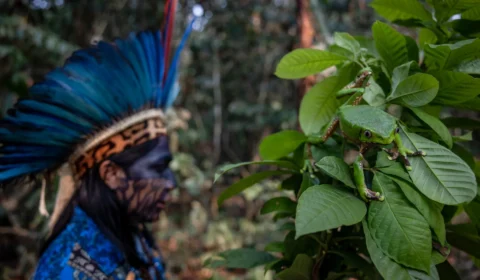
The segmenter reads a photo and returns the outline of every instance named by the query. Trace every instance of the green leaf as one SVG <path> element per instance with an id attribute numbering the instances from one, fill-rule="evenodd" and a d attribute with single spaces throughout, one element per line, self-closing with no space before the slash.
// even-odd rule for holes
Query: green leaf
<path id="1" fill-rule="evenodd" d="M 402 180 L 406 182 L 411 183 L 413 184 L 409 175 L 405 169 L 404 165 L 402 163 L 398 162 L 392 162 L 394 163 L 390 166 L 379 168 L 379 171 L 389 176 L 390 177 L 394 177 Z"/>
<path id="2" fill-rule="evenodd" d="M 271 242 L 265 246 L 264 250 L 268 252 L 279 252 L 281 253 L 285 251 L 285 246 L 283 242 Z"/>
<path id="3" fill-rule="evenodd" d="M 456 142 L 468 142 L 473 141 L 473 135 L 471 131 L 463 135 L 455 136 L 453 136 L 453 140 Z"/>
<path id="4" fill-rule="evenodd" d="M 277 175 L 281 175 L 286 173 L 286 171 L 262 171 L 264 172 L 259 172 L 251 175 L 240 180 L 233 184 L 219 195 L 217 202 L 219 206 L 227 199 L 233 196 L 238 194 L 246 189 L 263 180 L 270 177 Z"/>
<path id="5" fill-rule="evenodd" d="M 309 188 L 314 185 L 312 181 L 311 175 L 310 172 L 305 171 L 302 175 L 302 180 L 299 191 L 298 192 L 297 197 L 300 197 L 303 193 L 303 192 Z"/>
<path id="6" fill-rule="evenodd" d="M 328 156 L 332 156 L 341 157 L 340 145 L 337 144 L 333 138 L 329 138 L 326 142 L 319 144 L 315 145 L 311 145 L 311 147 L 310 147 L 313 159 L 318 162 L 319 161 L 324 157 Z"/>
<path id="7" fill-rule="evenodd" d="M 472 99 L 476 97 L 480 94 L 480 78 L 474 78 L 467 74 L 459 72 L 447 71 L 436 71 L 431 73 L 439 82 L 439 90 L 437 95 L 434 100 L 435 103 L 444 104 L 448 105 L 462 103 Z"/>
<path id="8" fill-rule="evenodd" d="M 364 233 L 366 241 L 366 245 L 372 261 L 384 279 L 406 279 L 417 280 L 423 278 L 417 278 L 418 276 L 411 275 L 410 272 L 418 272 L 407 268 L 399 264 L 391 259 L 386 255 L 382 251 L 377 245 L 372 237 L 370 232 L 369 227 L 366 221 L 362 221 Z M 419 272 L 422 275 L 428 277 L 425 273 Z M 431 269 L 431 274 L 433 274 L 435 270 Z M 438 279 L 437 277 L 432 279 Z"/>
<path id="9" fill-rule="evenodd" d="M 435 9 L 435 16 L 437 20 L 441 23 L 448 20 L 451 16 L 460 13 L 465 10 L 469 9 L 478 5 L 478 0 L 436 0 L 432 2 Z"/>
<path id="10" fill-rule="evenodd" d="M 261 165 L 271 165 L 292 170 L 297 170 L 300 168 L 293 163 L 289 161 L 279 160 L 266 160 L 264 161 L 257 161 L 245 162 L 234 164 L 227 164 L 221 167 L 215 172 L 214 183 L 225 173 L 233 169 L 243 166 L 256 164 Z"/>
<path id="11" fill-rule="evenodd" d="M 377 51 L 385 62 L 386 66 L 390 73 L 392 72 L 394 68 L 404 63 L 408 62 L 408 55 L 407 44 L 404 36 L 397 31 L 393 28 L 386 24 L 378 21 L 376 21 L 372 27 L 373 36 L 375 41 Z"/>
<path id="12" fill-rule="evenodd" d="M 296 207 L 296 203 L 289 198 L 287 197 L 277 197 L 269 200 L 265 202 L 260 212 L 260 214 L 265 214 L 274 212 L 281 213 L 295 213 Z"/>
<path id="13" fill-rule="evenodd" d="M 328 156 L 321 159 L 320 161 L 316 163 L 316 166 L 331 177 L 339 181 L 352 188 L 356 188 L 355 184 L 351 178 L 350 168 L 343 160 L 337 157 L 332 156 Z"/>
<path id="14" fill-rule="evenodd" d="M 471 221 L 476 227 L 480 234 L 480 198 L 477 197 L 477 198 L 465 206 L 465 210 L 470 218 Z"/>
<path id="15" fill-rule="evenodd" d="M 471 39 L 457 42 L 453 44 L 449 44 L 433 45 L 431 44 L 425 45 L 425 64 L 429 70 L 448 70 L 453 68 L 458 65 L 463 61 L 480 55 L 480 39 Z"/>
<path id="16" fill-rule="evenodd" d="M 449 148 L 451 148 L 453 144 L 452 137 L 447 127 L 438 119 L 426 113 L 420 109 L 416 108 L 409 108 L 419 119 L 427 125 L 439 136 L 442 141 L 446 143 Z"/>
<path id="17" fill-rule="evenodd" d="M 426 152 L 426 157 L 409 157 L 412 169 L 409 173 L 411 178 L 415 185 L 424 195 L 433 200 L 448 205 L 455 205 L 472 200 L 476 196 L 477 188 L 474 174 L 467 164 L 451 151 L 444 147 L 418 135 L 411 133 L 405 133 L 404 129 L 402 126 L 401 136 L 405 147 L 411 150 L 416 151 L 420 150 Z"/>
<path id="18" fill-rule="evenodd" d="M 419 1 L 413 0 L 376 0 L 371 4 L 370 4 L 372 8 L 374 8 L 376 12 L 385 18 L 392 22 L 400 20 L 418 19 L 424 21 L 432 21 L 431 15 L 424 7 Z"/>
<path id="19" fill-rule="evenodd" d="M 286 156 L 295 151 L 295 149 L 305 142 L 307 138 L 305 135 L 298 131 L 294 130 L 285 130 L 268 136 L 263 139 L 260 145 L 259 150 L 261 157 L 267 160 L 275 160 Z"/>
<path id="20" fill-rule="evenodd" d="M 408 58 L 409 61 L 413 61 L 418 62 L 419 60 L 419 49 L 416 42 L 415 41 L 412 37 L 403 35 L 406 41 L 407 52 Z"/>
<path id="21" fill-rule="evenodd" d="M 442 205 L 433 201 L 432 201 L 420 193 L 410 184 L 402 180 L 397 179 L 393 177 L 390 177 L 401 189 L 403 193 L 407 198 L 417 209 L 420 213 L 425 219 L 429 225 L 434 231 L 439 240 L 442 245 L 445 244 L 446 238 L 445 223 L 443 217 L 441 213 Z"/>
<path id="22" fill-rule="evenodd" d="M 283 57 L 277 66 L 275 74 L 277 77 L 285 79 L 294 79 L 303 78 L 318 73 L 327 68 L 338 64 L 347 60 L 347 58 L 343 56 L 325 51 L 313 49 L 296 49 Z"/>
<path id="23" fill-rule="evenodd" d="M 296 257 L 291 267 L 288 268 L 275 275 L 277 279 L 285 280 L 289 280 L 293 279 L 298 280 L 310 280 L 313 267 L 314 263 L 313 259 L 307 255 L 303 254 L 296 255 Z"/>
<path id="24" fill-rule="evenodd" d="M 448 117 L 440 120 L 449 128 L 458 128 L 471 130 L 475 130 L 480 128 L 480 121 L 475 119 L 463 117 Z"/>
<path id="25" fill-rule="evenodd" d="M 397 104 L 405 104 L 412 107 L 419 107 L 427 104 L 431 102 L 435 97 L 437 93 L 439 88 L 439 83 L 432 75 L 418 73 L 408 77 L 399 83 L 393 92 L 387 99 L 387 101 Z"/>
<path id="26" fill-rule="evenodd" d="M 461 63 L 454 67 L 453 68 L 452 70 L 465 73 L 467 74 L 471 74 L 480 75 L 480 58 L 478 59 L 474 59 L 462 61 Z"/>
<path id="27" fill-rule="evenodd" d="M 375 42 L 372 38 L 368 38 L 364 36 L 354 36 L 354 37 L 361 47 L 362 48 L 366 49 L 368 53 L 374 57 L 379 57 L 379 55 L 377 51 L 375 46 Z"/>
<path id="28" fill-rule="evenodd" d="M 335 44 L 347 50 L 353 54 L 353 58 L 355 58 L 360 52 L 360 47 L 361 49 L 359 42 L 356 41 L 354 37 L 347 33 L 341 32 L 336 32 L 334 35 L 334 40 Z"/>
<path id="29" fill-rule="evenodd" d="M 477 258 L 480 258 L 480 237 L 477 230 L 473 224 L 458 224 L 456 225 L 449 225 L 447 228 L 447 239 L 450 244 L 455 247 Z"/>
<path id="30" fill-rule="evenodd" d="M 401 82 L 407 78 L 411 72 L 419 72 L 420 70 L 419 66 L 417 65 L 419 64 L 414 61 L 410 61 L 408 62 L 398 66 L 393 70 L 392 75 L 392 91 L 393 93 L 399 84 Z"/>
<path id="31" fill-rule="evenodd" d="M 366 206 L 362 201 L 344 189 L 324 184 L 325 185 L 314 186 L 306 190 L 299 199 L 297 208 L 296 219 L 296 238 L 306 234 L 312 233 L 335 228 L 345 225 L 352 225 L 361 221 L 366 213 Z"/>
<path id="32" fill-rule="evenodd" d="M 474 170 L 475 166 L 475 160 L 473 156 L 471 151 L 468 150 L 464 147 L 458 144 L 454 144 L 452 149 L 452 153 L 453 152 L 458 156 L 473 170 Z"/>
<path id="33" fill-rule="evenodd" d="M 341 77 L 335 76 L 331 76 L 318 83 L 307 92 L 302 101 L 300 107 L 299 119 L 300 125 L 305 134 L 308 135 L 319 133 L 324 126 L 331 121 L 335 114 L 337 109 L 340 105 L 340 104 L 336 97 L 336 93 L 345 86 L 348 82 L 342 82 Z"/>
<path id="34" fill-rule="evenodd" d="M 424 45 L 427 44 L 435 44 L 437 41 L 437 37 L 434 32 L 433 33 L 430 29 L 424 28 L 420 28 L 418 37 L 420 49 L 424 50 Z"/>
<path id="35" fill-rule="evenodd" d="M 282 225 L 282 226 L 277 229 L 280 231 L 294 231 L 295 229 L 295 224 L 292 222 L 286 222 L 286 223 Z"/>
<path id="36" fill-rule="evenodd" d="M 418 211 L 409 204 L 407 199 L 398 187 L 396 187 L 391 179 L 381 173 L 376 172 L 373 181 L 373 190 L 380 192 L 385 196 L 384 202 L 374 201 L 371 202 L 368 213 L 368 227 L 375 242 L 382 252 L 397 262 L 406 266 L 424 271 L 428 273 L 430 269 L 430 259 L 432 248 L 431 239 L 431 233 L 428 224 Z"/>
<path id="37" fill-rule="evenodd" d="M 462 19 L 471 20 L 480 20 L 480 5 L 477 5 L 477 6 L 467 10 L 462 13 L 461 16 Z"/>
<path id="38" fill-rule="evenodd" d="M 213 268 L 223 267 L 230 268 L 239 268 L 248 269 L 265 264 L 271 262 L 277 258 L 268 253 L 248 248 L 241 248 L 239 249 L 234 249 L 225 251 L 220 253 L 216 259 L 212 259 L 207 265 Z"/>
<path id="39" fill-rule="evenodd" d="M 371 106 L 375 106 L 375 107 L 384 105 L 385 103 L 385 94 L 383 90 L 376 82 L 372 77 L 369 82 L 369 86 L 365 88 L 365 92 L 363 95 L 363 99 Z"/>

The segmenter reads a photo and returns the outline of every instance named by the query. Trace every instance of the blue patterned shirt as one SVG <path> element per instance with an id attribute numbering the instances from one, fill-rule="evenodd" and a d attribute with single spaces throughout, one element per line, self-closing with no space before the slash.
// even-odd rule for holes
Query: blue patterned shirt
<path id="1" fill-rule="evenodd" d="M 73 216 L 66 227 L 55 239 L 48 247 L 41 257 L 32 279 L 35 280 L 60 279 L 64 280 L 89 279 L 94 280 L 115 279 L 125 279 L 130 272 L 134 272 L 136 280 L 141 279 L 140 272 L 135 269 L 128 266 L 122 253 L 99 229 L 92 219 L 82 210 L 78 207 L 75 207 Z M 164 280 L 164 268 L 160 258 L 153 258 L 154 265 L 150 268 L 149 273 L 152 279 L 159 280 Z M 138 238 L 136 241 L 137 249 L 143 259 L 147 262 L 147 258 L 141 248 L 141 243 Z M 160 279 L 156 277 L 157 272 L 161 275 Z"/>

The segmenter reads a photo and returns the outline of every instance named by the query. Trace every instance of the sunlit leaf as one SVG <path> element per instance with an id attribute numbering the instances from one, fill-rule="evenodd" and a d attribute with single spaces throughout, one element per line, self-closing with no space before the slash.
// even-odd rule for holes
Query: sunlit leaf
<path id="1" fill-rule="evenodd" d="M 391 179 L 381 173 L 376 172 L 373 181 L 373 190 L 382 193 L 385 197 L 384 202 L 375 201 L 371 202 L 368 213 L 368 227 L 375 242 L 382 252 L 397 262 L 406 266 L 424 271 L 428 273 L 430 269 L 430 259 L 432 247 L 431 241 L 432 239 L 429 226 L 418 210 L 409 204 L 407 199 L 400 189 L 395 185 Z"/>
<path id="2" fill-rule="evenodd" d="M 335 187 L 330 185 L 321 185 L 311 187 L 305 191 L 299 199 L 297 208 L 296 219 L 296 238 L 306 234 L 334 228 L 344 225 L 352 225 L 361 221 L 366 213 L 366 207 L 364 202 L 347 191 L 339 187 Z"/>
<path id="3" fill-rule="evenodd" d="M 316 74 L 327 68 L 338 64 L 348 59 L 343 56 L 325 51 L 313 49 L 296 49 L 283 57 L 277 66 L 275 75 L 281 78 L 288 79 L 296 79 L 306 77 L 310 75 Z"/>

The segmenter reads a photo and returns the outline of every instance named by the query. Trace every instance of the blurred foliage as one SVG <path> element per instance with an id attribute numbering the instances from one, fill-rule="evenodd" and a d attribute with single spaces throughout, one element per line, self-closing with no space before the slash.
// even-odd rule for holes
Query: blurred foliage
<path id="1" fill-rule="evenodd" d="M 284 233 L 275 231 L 279 223 L 259 214 L 263 202 L 278 194 L 276 181 L 266 181 L 251 188 L 243 196 L 228 200 L 219 210 L 215 201 L 223 186 L 212 188 L 213 174 L 216 164 L 258 159 L 257 147 L 262 138 L 281 129 L 295 129 L 297 125 L 296 117 L 301 98 L 295 83 L 276 78 L 273 74 L 278 61 L 298 44 L 297 11 L 300 0 L 244 0 L 240 1 L 212 0 L 205 1 L 180 0 L 175 38 L 179 38 L 193 5 L 198 2 L 205 10 L 204 20 L 197 26 L 182 57 L 181 93 L 175 107 L 183 108 L 174 114 L 179 123 L 177 131 L 172 134 L 172 149 L 175 155 L 172 167 L 176 172 L 181 187 L 174 192 L 174 201 L 159 223 L 152 225 L 158 234 L 158 239 L 168 260 L 170 279 L 264 279 L 263 268 L 252 271 L 224 269 L 213 270 L 202 268 L 202 262 L 217 252 L 233 248 L 245 247 L 261 249 L 272 240 L 281 238 Z M 0 104 L 2 113 L 20 97 L 26 96 L 28 87 L 55 67 L 61 65 L 71 52 L 101 40 L 108 40 L 147 28 L 159 28 L 163 18 L 163 1 L 116 0 L 82 1 L 56 0 L 0 0 Z M 44 231 L 45 219 L 38 214 L 39 187 L 34 185 L 0 190 L 0 279 L 25 279 L 37 261 L 35 252 Z M 368 34 L 375 15 L 368 6 L 369 0 L 312 0 L 311 4 L 315 18 L 315 43 L 325 43 L 334 31 L 344 31 L 357 35 Z M 225 186 L 254 171 L 258 168 L 240 168 L 221 183 Z M 50 209 L 55 195 L 53 186 L 47 196 Z"/>

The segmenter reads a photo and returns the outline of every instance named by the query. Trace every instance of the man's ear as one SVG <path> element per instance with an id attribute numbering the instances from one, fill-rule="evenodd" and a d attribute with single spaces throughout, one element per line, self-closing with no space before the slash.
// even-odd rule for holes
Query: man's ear
<path id="1" fill-rule="evenodd" d="M 99 166 L 99 173 L 101 178 L 107 186 L 108 186 L 112 189 L 115 189 L 123 185 L 125 181 L 126 177 L 125 171 L 119 166 L 113 162 L 109 160 L 104 160 L 106 161 L 101 162 Z"/>

